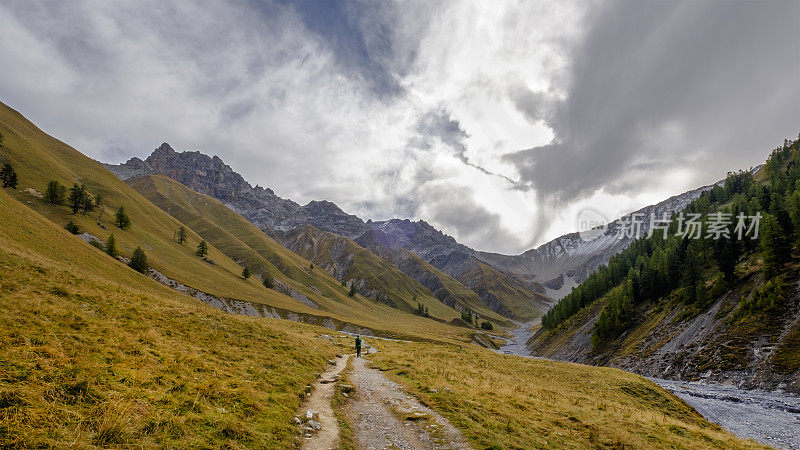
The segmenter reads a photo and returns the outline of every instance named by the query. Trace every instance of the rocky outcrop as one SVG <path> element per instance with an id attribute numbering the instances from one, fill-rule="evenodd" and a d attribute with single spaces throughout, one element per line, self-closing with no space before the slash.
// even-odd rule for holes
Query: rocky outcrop
<path id="1" fill-rule="evenodd" d="M 524 315 L 535 315 L 547 308 L 547 303 L 538 301 L 544 290 L 536 281 L 531 282 L 518 277 L 487 285 L 472 279 L 470 274 L 479 274 L 475 250 L 463 245 L 422 220 L 416 221 L 395 219 L 379 222 L 364 222 L 356 216 L 347 214 L 331 201 L 314 201 L 302 206 L 290 200 L 280 198 L 270 189 L 251 185 L 216 156 L 210 157 L 199 152 L 177 152 L 164 142 L 145 161 L 135 157 L 121 165 L 104 165 L 119 177 L 125 179 L 151 174 L 163 174 L 180 182 L 193 190 L 217 199 L 293 251 L 315 261 L 319 267 L 343 281 L 353 263 L 354 253 L 346 251 L 344 241 L 337 241 L 325 248 L 326 254 L 319 260 L 318 244 L 312 238 L 313 233 L 304 233 L 302 227 L 306 225 L 356 241 L 386 261 L 396 265 L 403 264 L 400 270 L 433 292 L 440 301 L 449 306 L 464 304 L 463 297 L 441 283 L 440 279 L 412 258 L 407 258 L 398 250 L 406 249 L 479 294 L 484 303 L 497 312 L 524 311 Z M 356 282 L 366 296 L 381 290 L 366 276 L 361 276 Z M 508 292 L 513 292 L 515 302 L 519 296 L 531 298 L 528 304 L 520 304 L 515 308 L 507 308 Z M 513 283 L 515 288 L 507 292 L 494 291 L 492 285 Z M 467 266 L 447 264 L 465 255 L 471 258 Z M 494 270 L 490 277 L 502 273 Z"/>
<path id="2" fill-rule="evenodd" d="M 178 181 L 196 191 L 217 199 L 274 237 L 300 225 L 311 224 L 323 230 L 349 237 L 356 237 L 368 230 L 363 221 L 356 216 L 347 214 L 330 201 L 314 201 L 302 206 L 290 200 L 279 197 L 271 189 L 258 186 L 253 187 L 239 174 L 234 171 L 217 156 L 210 157 L 200 152 L 177 152 L 166 143 L 159 146 L 145 161 L 135 157 L 120 165 L 103 164 L 122 180 L 149 174 L 163 174 Z"/>

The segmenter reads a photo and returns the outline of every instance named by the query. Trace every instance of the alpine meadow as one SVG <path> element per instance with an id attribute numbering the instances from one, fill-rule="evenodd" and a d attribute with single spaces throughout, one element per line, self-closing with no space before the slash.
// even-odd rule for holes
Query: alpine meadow
<path id="1" fill-rule="evenodd" d="M 0 196 L 0 448 L 473 449 L 630 448 L 800 448 L 800 85 L 800 42 L 795 33 L 800 1 L 724 2 L 613 0 L 606 2 L 370 1 L 135 2 L 0 0 Z"/>

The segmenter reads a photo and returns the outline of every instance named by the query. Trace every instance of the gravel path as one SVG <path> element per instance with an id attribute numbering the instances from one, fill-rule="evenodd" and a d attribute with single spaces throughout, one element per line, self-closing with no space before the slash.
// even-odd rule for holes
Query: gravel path
<path id="1" fill-rule="evenodd" d="M 398 448 L 403 449 L 434 448 L 439 449 L 462 449 L 470 447 L 459 431 L 444 418 L 403 391 L 400 385 L 386 379 L 379 371 L 369 368 L 364 358 L 355 358 L 352 365 L 354 371 L 348 376 L 355 388 L 354 400 L 345 408 L 351 423 L 356 443 L 359 448 L 372 449 Z"/>
<path id="2" fill-rule="evenodd" d="M 345 355 L 337 358 L 314 385 L 311 394 L 304 403 L 302 411 L 311 416 L 299 419 L 303 424 L 306 435 L 302 448 L 310 450 L 330 450 L 339 448 L 339 426 L 331 405 L 331 401 L 334 391 L 335 384 L 338 379 L 339 375 L 346 366 L 350 355 Z M 320 429 L 314 429 L 315 425 L 320 425 Z"/>

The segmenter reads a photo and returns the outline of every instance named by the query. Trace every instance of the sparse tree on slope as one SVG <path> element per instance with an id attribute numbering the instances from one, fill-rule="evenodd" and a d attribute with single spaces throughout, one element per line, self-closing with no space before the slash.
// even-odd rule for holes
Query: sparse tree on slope
<path id="1" fill-rule="evenodd" d="M 115 215 L 115 225 L 121 229 L 125 229 L 129 227 L 131 223 L 130 219 L 126 213 L 123 206 L 120 206 L 117 211 Z"/>
<path id="2" fill-rule="evenodd" d="M 205 257 L 208 253 L 208 246 L 205 240 L 202 240 L 199 244 L 197 249 L 196 254 L 199 257 Z"/>
<path id="3" fill-rule="evenodd" d="M 186 241 L 187 237 L 186 229 L 183 225 L 178 229 L 177 234 L 177 240 L 179 244 L 183 244 Z"/>
<path id="4" fill-rule="evenodd" d="M 75 214 L 84 206 L 86 198 L 86 191 L 84 186 L 74 183 L 72 188 L 70 188 L 70 192 L 69 199 L 73 213 Z"/>
<path id="5" fill-rule="evenodd" d="M 107 254 L 113 258 L 116 258 L 118 254 L 118 251 L 116 247 L 115 237 L 114 236 L 112 232 L 106 242 L 105 251 Z"/>
<path id="6" fill-rule="evenodd" d="M 250 278 L 251 274 L 251 272 L 250 270 L 246 265 L 243 269 L 242 273 L 242 277 L 246 280 Z"/>
<path id="7" fill-rule="evenodd" d="M 79 230 L 78 226 L 72 221 L 70 221 L 65 225 L 65 229 L 69 232 L 73 234 L 78 234 Z"/>
<path id="8" fill-rule="evenodd" d="M 5 163 L 0 171 L 0 178 L 2 181 L 3 188 L 11 187 L 16 190 L 18 182 L 17 175 L 13 167 L 10 163 Z"/>
<path id="9" fill-rule="evenodd" d="M 350 283 L 350 288 L 348 294 L 351 298 L 352 297 L 356 294 L 356 288 L 355 283 L 356 282 L 352 281 Z"/>
<path id="10" fill-rule="evenodd" d="M 137 247 L 134 251 L 128 266 L 140 273 L 146 273 L 149 267 L 147 261 L 146 256 L 144 252 L 141 247 Z"/>
<path id="11" fill-rule="evenodd" d="M 57 180 L 51 180 L 48 184 L 45 194 L 45 198 L 47 202 L 53 205 L 60 205 L 64 202 L 66 191 L 66 187 L 62 185 Z"/>

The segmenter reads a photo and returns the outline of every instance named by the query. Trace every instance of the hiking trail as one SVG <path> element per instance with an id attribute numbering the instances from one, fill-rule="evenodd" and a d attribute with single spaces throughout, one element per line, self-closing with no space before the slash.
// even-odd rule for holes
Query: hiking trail
<path id="1" fill-rule="evenodd" d="M 335 385 L 342 371 L 346 366 L 349 359 L 352 355 L 337 355 L 337 357 L 320 378 L 314 385 L 310 395 L 303 404 L 302 410 L 303 416 L 295 419 L 298 423 L 302 423 L 305 436 L 302 448 L 310 450 L 330 450 L 339 448 L 339 425 L 331 405 Z"/>
<path id="2" fill-rule="evenodd" d="M 354 358 L 352 364 L 353 370 L 348 376 L 349 380 L 355 388 L 354 396 L 344 409 L 352 428 L 357 448 L 372 449 L 398 448 L 403 449 L 435 448 L 440 449 L 456 449 L 471 448 L 460 432 L 442 416 L 422 404 L 414 397 L 404 392 L 400 385 L 387 379 L 378 370 L 369 368 L 364 358 Z"/>

